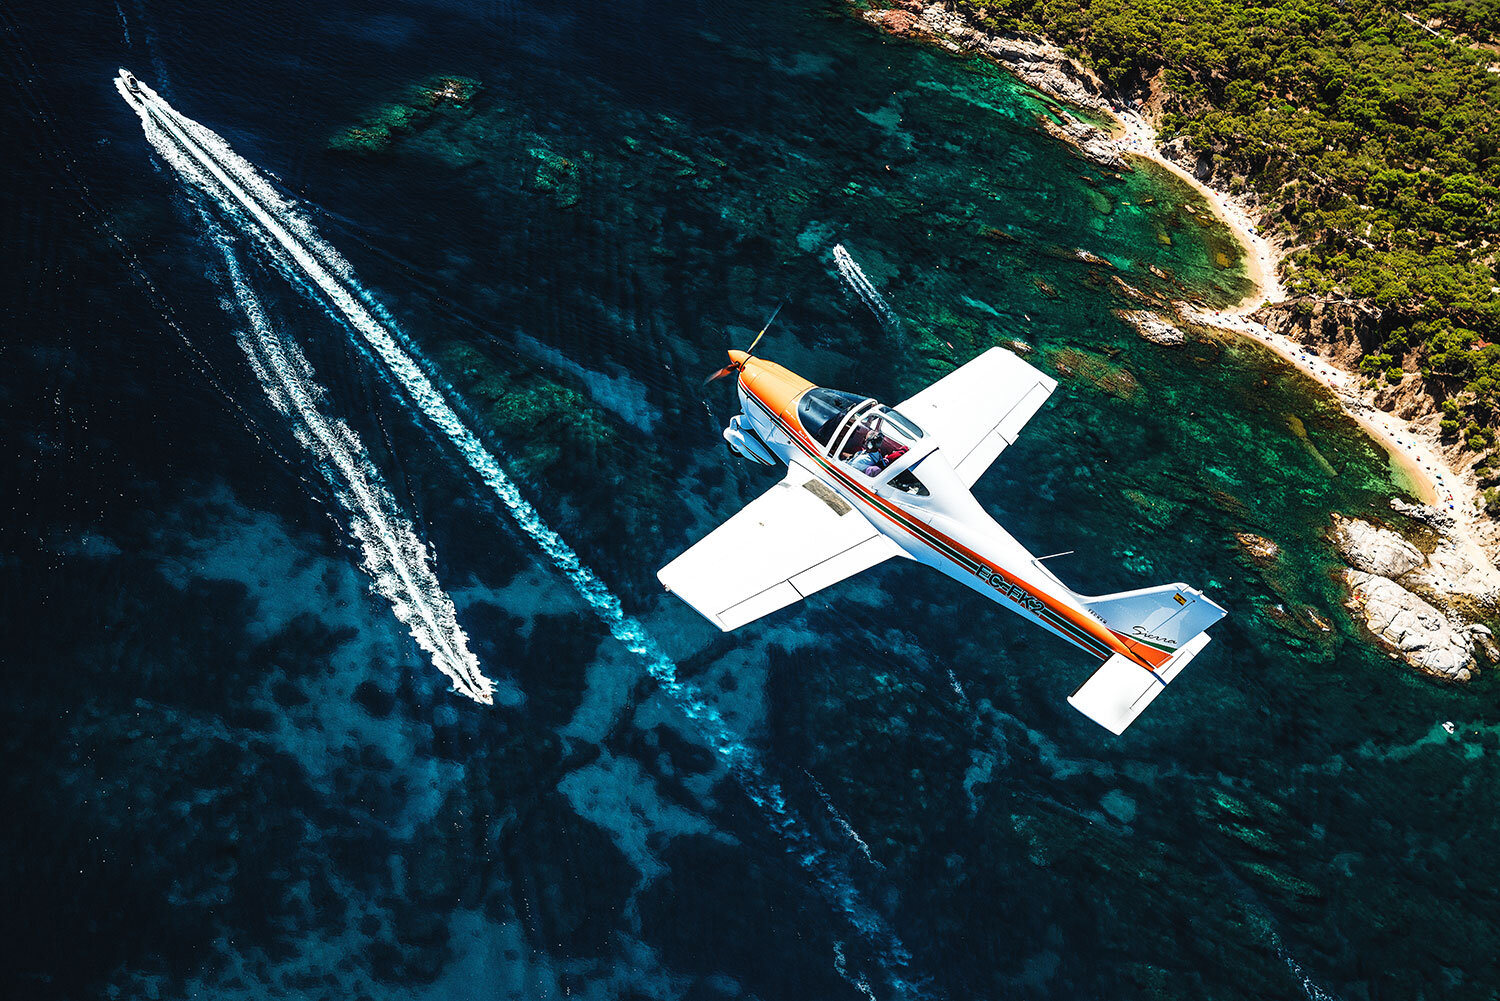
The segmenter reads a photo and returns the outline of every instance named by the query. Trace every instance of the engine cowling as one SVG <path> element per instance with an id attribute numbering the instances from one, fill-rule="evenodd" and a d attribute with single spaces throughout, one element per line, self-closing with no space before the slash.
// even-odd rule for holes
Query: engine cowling
<path id="1" fill-rule="evenodd" d="M 778 458 L 752 429 L 745 426 L 743 422 L 743 415 L 736 415 L 722 434 L 732 453 L 764 465 L 772 466 L 778 463 Z"/>

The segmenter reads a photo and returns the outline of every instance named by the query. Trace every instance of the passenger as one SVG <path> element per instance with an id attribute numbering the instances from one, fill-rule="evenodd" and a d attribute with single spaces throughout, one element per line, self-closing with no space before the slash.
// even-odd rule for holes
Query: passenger
<path id="1" fill-rule="evenodd" d="M 876 476 L 908 451 L 909 447 L 903 444 L 895 444 L 889 450 L 878 455 L 877 459 L 867 467 L 865 471 L 867 476 Z"/>

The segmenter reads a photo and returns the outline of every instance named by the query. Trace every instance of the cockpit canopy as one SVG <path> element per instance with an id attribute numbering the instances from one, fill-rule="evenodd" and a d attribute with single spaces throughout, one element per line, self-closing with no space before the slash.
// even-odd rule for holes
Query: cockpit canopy
<path id="1" fill-rule="evenodd" d="M 814 387 L 805 392 L 798 403 L 797 416 L 804 430 L 812 437 L 826 447 L 830 444 L 834 434 L 850 411 L 861 404 L 866 402 L 869 398 L 845 392 L 819 387 Z"/>
<path id="2" fill-rule="evenodd" d="M 804 430 L 824 446 L 831 446 L 835 436 L 850 415 L 858 410 L 859 424 L 888 433 L 894 431 L 906 439 L 908 445 L 914 444 L 925 435 L 921 428 L 898 412 L 877 402 L 871 398 L 822 387 L 815 387 L 806 391 L 798 403 L 797 414 Z"/>
<path id="3" fill-rule="evenodd" d="M 900 413 L 869 398 L 815 386 L 804 394 L 798 405 L 798 417 L 805 430 L 828 450 L 829 456 L 867 477 L 877 478 L 906 461 L 919 458 L 917 454 L 907 455 L 926 437 L 921 428 Z M 890 481 L 891 486 L 906 493 L 926 495 L 927 489 L 908 471 L 898 471 Z"/>

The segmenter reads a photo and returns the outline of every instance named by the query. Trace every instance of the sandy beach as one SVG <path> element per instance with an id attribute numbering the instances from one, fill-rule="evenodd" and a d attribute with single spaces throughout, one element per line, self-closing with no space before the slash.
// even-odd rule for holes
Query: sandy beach
<path id="1" fill-rule="evenodd" d="M 1451 469 L 1432 435 L 1414 427 L 1411 423 L 1375 407 L 1360 375 L 1339 368 L 1291 340 L 1250 319 L 1249 314 L 1267 304 L 1283 301 L 1287 296 L 1277 274 L 1277 252 L 1245 210 L 1228 196 L 1203 183 L 1182 167 L 1163 155 L 1155 128 L 1141 115 L 1131 111 L 1115 110 L 1122 131 L 1116 140 L 1122 153 L 1148 161 L 1182 179 L 1200 193 L 1243 248 L 1246 273 L 1255 289 L 1235 306 L 1219 311 L 1205 311 L 1184 305 L 1179 308 L 1186 320 L 1244 335 L 1264 345 L 1335 394 L 1351 417 L 1387 450 L 1423 502 L 1452 514 L 1460 526 L 1476 518 L 1479 492 L 1471 482 Z"/>
<path id="2" fill-rule="evenodd" d="M 1422 428 L 1378 407 L 1363 375 L 1339 368 L 1303 345 L 1277 333 L 1250 316 L 1261 307 L 1287 298 L 1277 273 L 1278 249 L 1262 235 L 1250 213 L 1232 198 L 1206 184 L 1163 155 L 1155 128 L 1139 113 L 1108 108 L 1121 125 L 1115 141 L 1120 154 L 1146 160 L 1176 175 L 1200 193 L 1243 248 L 1245 270 L 1254 290 L 1233 307 L 1210 311 L 1179 302 L 1176 309 L 1185 321 L 1228 331 L 1257 341 L 1332 392 L 1347 414 L 1387 451 L 1398 479 L 1406 482 L 1420 501 L 1439 513 L 1446 541 L 1442 547 L 1444 570 L 1428 579 L 1429 586 L 1446 595 L 1494 596 L 1500 586 L 1500 572 L 1484 541 L 1494 538 L 1494 524 L 1484 510 L 1476 481 L 1455 471 L 1441 450 L 1436 428 Z"/>
<path id="3" fill-rule="evenodd" d="M 1236 237 L 1243 249 L 1246 273 L 1255 289 L 1232 309 L 1232 313 L 1248 313 L 1266 304 L 1283 300 L 1286 296 L 1277 274 L 1278 251 L 1259 232 L 1259 228 L 1246 210 L 1230 198 L 1199 181 L 1193 174 L 1163 155 L 1156 130 L 1141 114 L 1131 111 L 1113 110 L 1123 131 L 1117 140 L 1121 153 L 1150 161 L 1185 181 L 1203 196 L 1219 219 Z"/>

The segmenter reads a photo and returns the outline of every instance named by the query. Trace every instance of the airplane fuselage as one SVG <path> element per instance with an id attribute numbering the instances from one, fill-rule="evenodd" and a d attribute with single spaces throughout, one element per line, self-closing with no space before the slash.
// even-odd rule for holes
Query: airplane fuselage
<path id="1" fill-rule="evenodd" d="M 987 513 L 953 469 L 942 450 L 943 441 L 924 436 L 898 462 L 874 476 L 862 474 L 839 454 L 840 433 L 820 443 L 799 420 L 796 403 L 812 384 L 779 365 L 759 359 L 745 359 L 738 386 L 745 426 L 781 461 L 805 467 L 862 514 L 909 557 L 935 569 L 1103 660 L 1119 654 L 1150 670 L 1164 658 L 1158 652 L 1113 631 L 1088 610 L 1051 572 Z M 902 471 L 920 473 L 921 495 L 897 488 Z"/>

